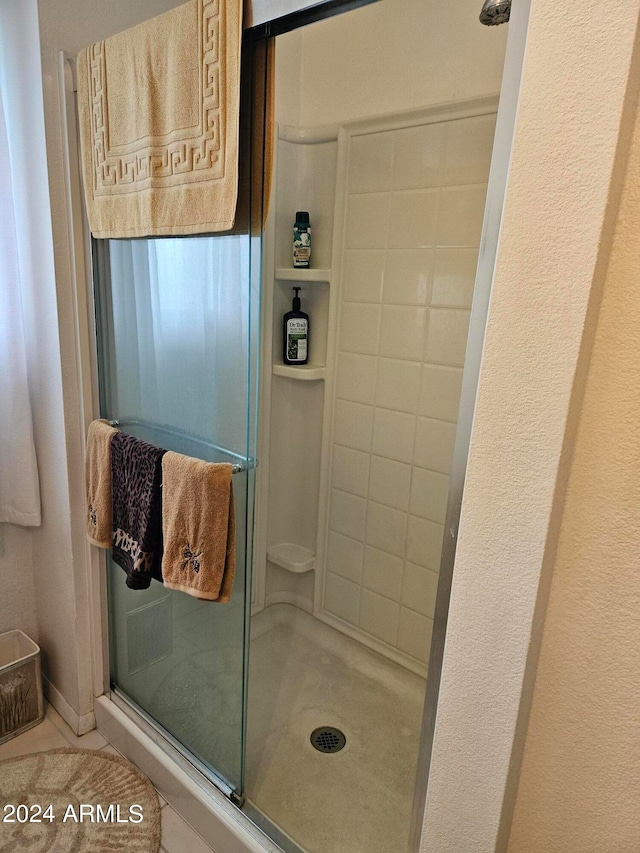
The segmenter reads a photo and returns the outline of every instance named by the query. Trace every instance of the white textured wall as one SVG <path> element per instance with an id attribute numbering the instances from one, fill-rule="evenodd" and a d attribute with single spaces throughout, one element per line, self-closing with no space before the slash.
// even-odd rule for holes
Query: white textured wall
<path id="1" fill-rule="evenodd" d="M 533 0 L 506 202 L 483 358 L 456 559 L 422 848 L 433 853 L 472 853 L 504 849 L 501 821 L 509 821 L 511 765 L 518 766 L 521 703 L 526 714 L 530 671 L 540 630 L 539 595 L 542 606 L 557 540 L 555 508 L 562 505 L 566 473 L 563 463 L 573 444 L 570 410 L 574 388 L 579 387 L 582 347 L 591 341 L 588 310 L 601 285 L 611 223 L 608 210 L 635 39 L 640 3 L 626 2 L 614 18 L 603 17 L 599 0 L 563 6 L 551 0 Z"/>
<path id="2" fill-rule="evenodd" d="M 300 101 L 300 122 L 302 126 L 335 123 L 429 105 L 498 93 L 500 89 L 507 27 L 483 27 L 478 20 L 481 3 L 476 0 L 458 0 L 444 3 L 439 0 L 380 0 L 370 5 L 314 24 L 302 30 L 302 55 Z"/>
<path id="3" fill-rule="evenodd" d="M 113 0 L 108 5 L 97 0 L 87 0 L 81 4 L 70 0 L 39 0 L 40 31 L 43 54 L 62 49 L 77 53 L 81 49 L 96 41 L 101 40 L 162 13 L 181 4 L 175 0 L 138 0 L 134 3 L 128 3 L 124 0 Z"/>
<path id="4" fill-rule="evenodd" d="M 510 843 L 508 853 L 600 853 L 604 851 L 635 853 L 640 847 L 640 717 L 638 712 L 640 679 L 640 359 L 640 127 L 638 119 L 599 318 L 569 482 L 546 620 Z"/>
<path id="5" fill-rule="evenodd" d="M 8 524 L 0 524 L 0 633 L 19 628 L 37 641 L 38 633 L 36 616 L 32 550 L 32 530 Z"/>

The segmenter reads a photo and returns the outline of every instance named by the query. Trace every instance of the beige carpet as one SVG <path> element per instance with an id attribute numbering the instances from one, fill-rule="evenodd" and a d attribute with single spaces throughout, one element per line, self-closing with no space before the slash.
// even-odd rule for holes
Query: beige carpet
<path id="1" fill-rule="evenodd" d="M 130 763 L 124 759 L 99 751 L 69 748 L 63 748 L 8 759 L 0 763 L 0 853 L 12 851 L 28 851 L 32 853 L 103 853 L 158 853 L 161 835 L 160 808 L 156 791 L 148 780 Z"/>

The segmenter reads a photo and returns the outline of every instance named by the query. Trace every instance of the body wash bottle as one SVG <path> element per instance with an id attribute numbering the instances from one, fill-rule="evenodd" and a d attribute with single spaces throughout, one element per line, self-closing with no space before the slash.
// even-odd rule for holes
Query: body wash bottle
<path id="1" fill-rule="evenodd" d="M 296 213 L 296 219 L 293 230 L 293 264 L 294 268 L 310 268 L 311 243 L 311 229 L 309 221 L 309 213 L 305 211 L 300 211 Z"/>
<path id="2" fill-rule="evenodd" d="M 283 344 L 283 363 L 289 365 L 303 365 L 308 363 L 309 325 L 309 318 L 307 314 L 301 311 L 301 301 L 299 295 L 300 287 L 294 287 L 294 296 L 291 310 L 284 315 Z"/>

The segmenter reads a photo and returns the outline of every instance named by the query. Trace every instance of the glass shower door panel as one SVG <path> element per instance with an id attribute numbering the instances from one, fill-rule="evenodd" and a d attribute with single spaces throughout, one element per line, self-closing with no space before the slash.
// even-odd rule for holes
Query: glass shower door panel
<path id="1" fill-rule="evenodd" d="M 202 601 L 153 581 L 147 590 L 130 590 L 120 567 L 109 559 L 108 576 L 112 684 L 174 738 L 212 777 L 219 776 L 234 790 L 243 791 L 247 595 L 251 521 L 246 512 L 253 504 L 253 440 L 250 369 L 252 296 L 250 284 L 251 239 L 248 235 L 111 241 L 98 247 L 98 309 L 102 416 L 119 422 L 121 429 L 157 446 L 210 461 L 233 463 L 245 469 L 232 476 L 236 510 L 237 566 L 231 602 L 224 604 Z"/>

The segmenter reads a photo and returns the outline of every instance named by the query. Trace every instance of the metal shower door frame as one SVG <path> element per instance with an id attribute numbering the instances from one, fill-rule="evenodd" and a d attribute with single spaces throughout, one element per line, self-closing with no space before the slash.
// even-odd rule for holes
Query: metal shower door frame
<path id="1" fill-rule="evenodd" d="M 419 853 L 428 795 L 428 784 L 437 713 L 458 534 L 473 421 L 487 321 L 514 135 L 530 10 L 531 0 L 518 0 L 512 7 L 485 207 L 481 243 L 477 266 L 469 328 L 457 425 L 436 601 L 414 796 L 410 845 L 410 853 Z"/>
<path id="2" fill-rule="evenodd" d="M 83 331 L 87 319 L 88 352 L 84 361 L 83 379 L 92 392 L 85 397 L 85 418 L 90 421 L 98 411 L 106 411 L 104 384 L 100 379 L 100 365 L 104 360 L 104 339 L 99 344 L 103 299 L 97 297 L 97 290 L 104 296 L 108 289 L 98 278 L 99 269 L 110 279 L 109 240 L 95 240 L 90 233 L 80 178 L 76 69 L 75 56 L 62 52 L 59 56 L 59 80 L 66 97 L 61 105 L 67 157 L 66 170 L 71 195 L 69 207 L 73 213 L 72 246 L 78 277 L 74 288 L 79 298 L 81 289 L 78 284 L 81 278 L 86 279 L 86 316 L 77 323 Z M 129 696 L 111 684 L 108 593 L 106 580 L 107 564 L 106 554 L 89 548 L 91 613 L 93 648 L 94 692 L 95 696 L 106 695 L 131 719 L 137 719 L 142 727 L 154 733 L 153 738 L 185 769 L 192 772 L 200 785 L 212 784 L 236 806 L 242 807 L 243 791 L 238 792 L 225 778 L 206 766 Z M 255 451 L 257 431 L 259 362 L 260 358 L 260 296 L 262 261 L 262 228 L 256 228 L 256 222 L 263 219 L 262 179 L 257 194 L 254 171 L 264 168 L 264 146 L 257 156 L 250 144 L 243 187 L 247 196 L 247 228 L 249 264 L 249 321 L 250 327 L 247 380 L 247 401 L 250 405 L 247 433 L 248 445 Z M 242 720 L 242 778 L 244 778 L 248 681 L 248 662 L 255 507 L 255 456 L 250 456 L 241 467 L 253 481 L 253 486 L 247 481 L 248 496 L 253 493 L 253 500 L 247 500 L 246 525 L 237 531 L 246 540 L 245 609 L 243 641 L 245 651 L 242 684 L 243 709 Z M 263 75 L 266 88 L 266 60 L 256 61 L 257 51 L 269 49 L 267 36 L 264 30 L 245 30 L 243 37 L 244 67 L 252 83 L 244 88 L 247 109 L 240 124 L 251 134 L 257 122 L 264 121 L 264 112 L 256 113 L 264 107 L 265 99 L 256 107 L 254 75 Z M 264 138 L 264 124 L 259 139 Z M 82 242 L 76 236 L 81 233 L 84 238 Z"/>

